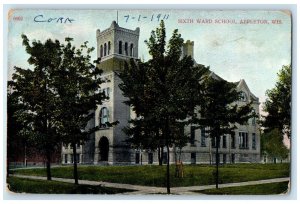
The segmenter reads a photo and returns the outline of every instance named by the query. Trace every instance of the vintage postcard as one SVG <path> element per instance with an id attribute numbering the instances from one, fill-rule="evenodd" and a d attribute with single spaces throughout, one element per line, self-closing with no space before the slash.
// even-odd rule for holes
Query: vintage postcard
<path id="1" fill-rule="evenodd" d="M 7 147 L 7 191 L 17 193 L 40 194 L 102 194 L 125 195 L 156 195 L 161 194 L 202 196 L 209 195 L 288 195 L 290 186 L 291 95 L 291 56 L 292 16 L 289 10 L 115 10 L 10 9 L 8 15 Z"/>

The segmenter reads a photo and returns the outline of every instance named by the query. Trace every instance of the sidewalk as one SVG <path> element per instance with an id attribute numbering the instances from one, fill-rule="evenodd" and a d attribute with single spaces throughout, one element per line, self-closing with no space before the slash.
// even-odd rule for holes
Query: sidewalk
<path id="1" fill-rule="evenodd" d="M 166 187 L 157 187 L 145 186 L 126 184 L 114 183 L 98 181 L 83 180 L 79 180 L 79 184 L 94 185 L 100 185 L 106 187 L 120 188 L 132 190 L 136 190 L 132 192 L 123 193 L 126 195 L 134 195 L 157 194 L 165 194 L 166 192 Z M 175 187 L 171 188 L 171 193 L 174 194 L 179 195 L 183 195 L 200 194 L 192 191 L 197 191 L 202 190 L 211 189 L 215 188 L 215 185 L 205 185 L 203 186 L 197 186 L 179 187 Z M 288 181 L 291 179 L 288 177 L 284 178 L 277 178 L 264 180 L 252 181 L 243 182 L 235 183 L 219 184 L 219 188 L 230 187 L 242 186 L 262 184 Z M 25 178 L 41 180 L 45 180 L 48 178 L 39 176 L 13 175 L 10 175 L 12 176 L 20 178 Z M 51 177 L 53 181 L 57 181 L 69 183 L 74 183 L 74 179 L 60 178 Z"/>

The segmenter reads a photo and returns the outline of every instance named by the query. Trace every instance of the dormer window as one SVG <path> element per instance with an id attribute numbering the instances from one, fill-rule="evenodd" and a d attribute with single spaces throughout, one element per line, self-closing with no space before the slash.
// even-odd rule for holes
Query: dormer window
<path id="1" fill-rule="evenodd" d="M 247 100 L 247 96 L 245 92 L 241 92 L 240 95 L 240 101 L 246 102 Z"/>

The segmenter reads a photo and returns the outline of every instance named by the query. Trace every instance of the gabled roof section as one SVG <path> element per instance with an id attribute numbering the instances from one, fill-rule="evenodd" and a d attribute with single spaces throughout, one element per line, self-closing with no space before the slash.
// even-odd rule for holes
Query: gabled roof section
<path id="1" fill-rule="evenodd" d="M 213 72 L 211 71 L 210 70 L 209 77 L 211 77 L 216 80 L 225 80 Z"/>
<path id="2" fill-rule="evenodd" d="M 238 82 L 235 83 L 239 83 L 237 85 L 237 89 L 241 89 L 242 87 L 246 89 L 250 96 L 251 101 L 255 101 L 258 102 L 259 100 L 259 98 L 257 97 L 251 92 L 244 79 L 242 79 Z"/>
<path id="3" fill-rule="evenodd" d="M 242 87 L 247 90 L 248 94 L 249 93 L 251 101 L 259 102 L 259 98 L 254 95 L 250 90 L 244 79 L 240 79 L 242 80 L 235 82 L 231 82 L 234 84 L 235 84 L 237 89 L 240 90 L 241 90 Z M 213 78 L 217 80 L 226 80 L 222 78 L 218 75 L 211 71 L 209 71 L 210 73 L 208 75 Z"/>

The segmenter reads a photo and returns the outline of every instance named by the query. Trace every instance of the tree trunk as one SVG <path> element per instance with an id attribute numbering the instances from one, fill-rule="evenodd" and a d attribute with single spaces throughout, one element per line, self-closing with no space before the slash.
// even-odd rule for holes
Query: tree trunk
<path id="1" fill-rule="evenodd" d="M 162 166 L 163 162 L 163 147 L 159 147 L 158 150 L 158 155 L 159 165 Z"/>
<path id="2" fill-rule="evenodd" d="M 170 172 L 169 157 L 169 147 L 167 144 L 167 194 L 170 194 Z"/>
<path id="3" fill-rule="evenodd" d="M 158 157 L 159 165 L 162 166 L 162 158 L 161 151 L 162 153 L 161 149 L 161 146 L 158 146 Z M 156 133 L 155 131 L 156 137 L 159 141 L 159 128 L 156 128 Z"/>
<path id="4" fill-rule="evenodd" d="M 167 194 L 170 194 L 170 153 L 169 149 L 170 141 L 169 143 L 170 134 L 169 117 L 167 117 L 165 127 L 165 135 L 167 151 Z"/>
<path id="5" fill-rule="evenodd" d="M 209 141 L 209 162 L 211 166 L 212 164 L 212 139 L 210 136 Z"/>
<path id="6" fill-rule="evenodd" d="M 160 152 L 160 147 L 158 147 L 158 157 L 159 165 L 161 165 L 161 161 Z"/>
<path id="7" fill-rule="evenodd" d="M 174 149 L 175 163 L 175 177 L 178 178 L 179 176 L 179 168 L 178 164 L 179 162 L 177 157 L 178 157 L 176 145 Z"/>
<path id="8" fill-rule="evenodd" d="M 179 151 L 179 159 L 178 157 L 179 162 L 181 162 L 181 158 L 182 150 L 182 146 Z"/>
<path id="9" fill-rule="evenodd" d="M 46 168 L 47 176 L 47 180 L 51 180 L 51 156 L 50 151 L 47 151 L 46 154 Z"/>
<path id="10" fill-rule="evenodd" d="M 216 179 L 215 177 L 216 181 L 215 180 L 216 184 L 216 188 L 218 189 L 219 172 L 219 167 L 218 169 L 219 165 L 219 151 L 218 153 L 220 140 L 219 136 L 217 136 L 216 153 Z"/>
<path id="11" fill-rule="evenodd" d="M 75 182 L 75 184 L 78 184 L 78 177 L 77 164 L 76 149 L 76 143 L 72 143 L 73 151 L 73 163 L 74 169 L 73 174 Z"/>

